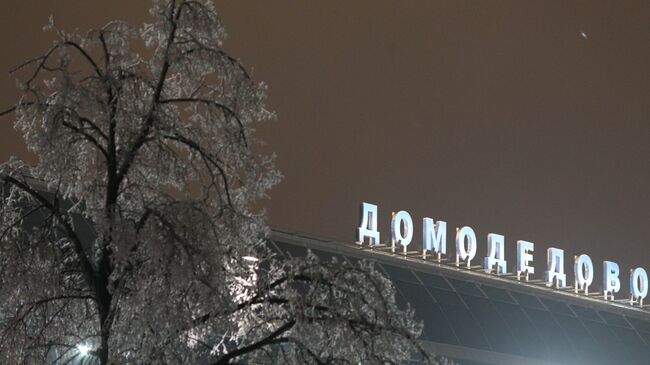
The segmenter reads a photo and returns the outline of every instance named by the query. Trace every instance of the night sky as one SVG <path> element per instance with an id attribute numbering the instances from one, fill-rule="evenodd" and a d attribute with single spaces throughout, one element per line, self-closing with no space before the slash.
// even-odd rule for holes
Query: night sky
<path id="1" fill-rule="evenodd" d="M 416 223 L 414 241 L 420 244 L 422 217 L 447 220 L 449 253 L 453 254 L 453 228 L 469 224 L 479 236 L 478 264 L 485 251 L 485 235 L 492 232 L 505 235 L 509 268 L 514 267 L 516 239 L 536 242 L 535 263 L 538 278 L 545 268 L 545 248 L 551 245 L 565 250 L 565 270 L 571 273 L 575 254 L 589 253 L 596 269 L 594 288 L 601 287 L 603 259 L 621 264 L 622 298 L 627 291 L 627 271 L 640 265 L 650 271 L 650 3 L 646 1 L 542 1 L 444 1 L 333 1 L 323 2 L 273 1 L 218 1 L 218 7 L 231 36 L 225 48 L 252 70 L 254 77 L 270 85 L 270 107 L 277 112 L 277 120 L 258 127 L 258 136 L 268 143 L 264 150 L 277 152 L 277 165 L 285 177 L 266 203 L 271 226 L 352 242 L 359 219 L 359 204 L 363 201 L 379 204 L 382 240 L 389 238 L 390 211 L 408 210 Z M 0 71 L 0 105 L 9 107 L 18 96 L 13 79 L 5 72 L 51 45 L 52 35 L 40 32 L 51 13 L 63 29 L 86 29 L 119 18 L 139 25 L 147 19 L 148 1 L 5 0 L 0 19 Z M 11 126 L 13 116 L 0 118 L 0 161 L 12 154 L 26 157 L 25 147 Z"/>

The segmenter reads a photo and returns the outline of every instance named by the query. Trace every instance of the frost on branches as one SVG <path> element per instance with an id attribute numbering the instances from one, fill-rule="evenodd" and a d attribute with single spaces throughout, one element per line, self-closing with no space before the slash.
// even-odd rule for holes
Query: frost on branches
<path id="1" fill-rule="evenodd" d="M 83 35 L 66 33 L 51 23 L 45 29 L 56 33 L 56 42 L 42 55 L 20 65 L 22 98 L 3 115 L 12 112 L 29 148 L 40 158 L 34 167 L 14 159 L 0 166 L 0 364 L 82 364 L 217 364 L 242 363 L 335 364 L 399 363 L 415 354 L 428 360 L 415 341 L 420 329 L 411 312 L 397 309 L 392 284 L 369 265 L 355 266 L 319 262 L 314 256 L 284 261 L 266 250 L 263 237 L 267 229 L 255 204 L 280 178 L 271 157 L 256 155 L 250 148 L 257 143 L 252 134 L 252 125 L 274 117 L 265 107 L 266 85 L 253 81 L 239 61 L 225 53 L 221 44 L 227 35 L 211 1 L 157 1 L 150 10 L 154 20 L 139 30 L 117 20 Z"/>

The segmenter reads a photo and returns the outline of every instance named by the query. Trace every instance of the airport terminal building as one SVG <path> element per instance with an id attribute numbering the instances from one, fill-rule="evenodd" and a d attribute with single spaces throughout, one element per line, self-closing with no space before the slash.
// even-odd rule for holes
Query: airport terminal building
<path id="1" fill-rule="evenodd" d="M 335 256 L 352 264 L 362 260 L 370 260 L 393 281 L 397 294 L 397 301 L 405 308 L 409 302 L 416 316 L 425 325 L 420 338 L 425 347 L 460 364 L 474 365 L 493 364 L 543 365 L 560 364 L 650 364 L 650 312 L 645 305 L 630 305 L 630 299 L 604 300 L 602 292 L 576 294 L 572 285 L 559 289 L 548 288 L 543 280 L 519 280 L 512 274 L 498 275 L 487 273 L 480 266 L 468 268 L 447 260 L 423 260 L 419 254 L 406 253 L 385 247 L 332 241 L 304 234 L 273 230 L 269 238 L 269 244 L 283 254 L 293 257 L 304 256 L 309 249 L 323 260 L 329 260 Z"/>
<path id="2" fill-rule="evenodd" d="M 273 229 L 267 239 L 270 249 L 288 257 L 304 257 L 309 249 L 322 260 L 329 261 L 334 257 L 339 261 L 355 265 L 361 260 L 370 261 L 394 283 L 397 304 L 403 308 L 410 305 L 417 319 L 423 322 L 423 330 L 420 338 L 425 348 L 435 354 L 444 356 L 461 365 L 531 365 L 650 364 L 650 305 L 643 305 L 643 299 L 648 293 L 647 275 L 629 285 L 643 288 L 642 297 L 631 298 L 621 293 L 618 300 L 604 299 L 603 291 L 579 292 L 575 285 L 563 285 L 558 288 L 549 287 L 539 271 L 528 280 L 514 273 L 526 265 L 525 259 L 500 274 L 485 271 L 485 264 L 471 266 L 471 260 L 455 261 L 451 254 L 446 257 L 436 256 L 435 250 L 440 250 L 443 235 L 427 235 L 442 232 L 437 225 L 423 223 L 423 243 L 430 237 L 434 249 L 428 257 L 423 257 L 423 251 L 400 243 L 408 235 L 408 241 L 413 240 L 413 221 L 401 222 L 399 213 L 392 216 L 393 245 L 367 244 L 360 242 L 338 242 L 305 234 Z M 471 232 L 463 227 L 456 231 L 456 253 L 470 254 L 470 240 L 476 246 L 476 236 L 467 241 L 461 234 Z M 488 251 L 496 265 L 503 256 L 503 237 L 488 237 L 488 245 L 495 244 Z M 80 216 L 74 223 L 89 243 L 94 234 L 91 224 Z M 376 209 L 373 216 L 363 214 L 360 229 L 377 230 L 376 218 Z M 44 218 L 33 215 L 24 221 L 25 226 L 35 226 Z M 555 273 L 563 272 L 564 263 L 549 260 L 547 269 L 555 266 Z M 593 265 L 589 260 L 589 273 L 593 282 Z M 580 265 L 580 275 L 586 273 Z M 626 279 L 621 273 L 620 282 Z"/>

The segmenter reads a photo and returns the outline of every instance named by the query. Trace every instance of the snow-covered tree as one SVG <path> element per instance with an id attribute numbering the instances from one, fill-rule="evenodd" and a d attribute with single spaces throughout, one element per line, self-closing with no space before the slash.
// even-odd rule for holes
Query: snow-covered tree
<path id="1" fill-rule="evenodd" d="M 368 264 L 358 266 L 321 262 L 314 256 L 284 260 L 268 250 L 263 239 L 267 229 L 258 202 L 279 179 L 272 157 L 256 155 L 252 124 L 274 118 L 265 106 L 266 85 L 254 81 L 240 62 L 222 50 L 226 32 L 210 0 L 155 0 L 151 10 L 152 22 L 138 29 L 117 20 L 83 34 L 63 32 L 51 21 L 45 29 L 56 33 L 54 45 L 42 55 L 20 65 L 22 98 L 2 115 L 15 115 L 15 125 L 39 160 L 33 167 L 14 159 L 0 166 L 0 364 L 72 363 L 103 364 L 219 364 L 242 363 L 335 364 L 399 363 L 415 354 L 428 360 L 416 341 L 420 329 L 411 312 L 397 309 L 392 284 Z"/>

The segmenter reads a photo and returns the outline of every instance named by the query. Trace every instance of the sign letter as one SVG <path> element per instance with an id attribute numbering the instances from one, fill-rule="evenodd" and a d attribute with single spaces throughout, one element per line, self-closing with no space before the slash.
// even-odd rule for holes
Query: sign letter
<path id="1" fill-rule="evenodd" d="M 517 278 L 519 281 L 521 273 L 525 273 L 526 277 L 527 282 L 530 274 L 534 274 L 534 267 L 530 265 L 533 260 L 534 243 L 521 240 L 517 241 Z"/>
<path id="2" fill-rule="evenodd" d="M 592 284 L 594 276 L 594 270 L 592 261 L 588 255 L 585 254 L 575 257 L 574 271 L 575 281 L 575 285 L 574 292 L 577 293 L 582 289 L 588 296 L 588 287 Z"/>
<path id="3" fill-rule="evenodd" d="M 619 277 L 619 267 L 616 263 L 608 261 L 603 261 L 603 285 L 604 299 L 607 300 L 609 299 L 609 294 L 611 294 L 611 299 L 614 300 L 614 294 L 620 290 L 621 285 Z"/>
<path id="4" fill-rule="evenodd" d="M 631 293 L 630 304 L 632 305 L 637 302 L 638 302 L 641 307 L 643 304 L 643 299 L 647 296 L 648 292 L 648 277 L 647 273 L 644 268 L 639 267 L 631 271 L 630 280 L 630 295 Z"/>
<path id="5" fill-rule="evenodd" d="M 378 245 L 380 242 L 380 234 L 377 228 L 377 214 L 378 209 L 376 205 L 363 202 L 361 206 L 361 223 L 357 230 L 357 244 L 363 245 L 366 236 L 369 238 L 369 245 Z"/>
<path id="6" fill-rule="evenodd" d="M 552 286 L 555 281 L 555 285 L 556 283 L 556 288 L 565 287 L 566 285 L 566 275 L 564 272 L 564 252 L 562 249 L 552 248 L 548 248 L 547 253 L 547 270 L 545 273 L 545 280 L 547 286 Z"/>
<path id="7" fill-rule="evenodd" d="M 491 272 L 493 267 L 496 265 L 495 273 L 498 274 L 500 273 L 503 274 L 507 273 L 507 265 L 506 261 L 504 257 L 504 236 L 498 234 L 490 233 L 487 237 L 488 251 L 488 255 L 484 259 L 484 269 L 489 273 Z"/>
<path id="8" fill-rule="evenodd" d="M 427 250 L 437 253 L 438 262 L 441 258 L 441 254 L 446 254 L 446 222 L 442 221 L 438 221 L 434 223 L 433 219 L 429 218 L 423 218 L 423 231 L 422 254 L 422 258 L 426 260 L 426 254 Z"/>
<path id="9" fill-rule="evenodd" d="M 411 217 L 409 213 L 405 211 L 400 211 L 397 213 L 393 213 L 392 220 L 392 237 L 393 251 L 396 244 L 402 244 L 405 254 L 407 251 L 407 247 L 410 243 L 412 239 L 413 235 L 413 222 Z M 402 233 L 402 224 L 404 228 Z"/>
<path id="10" fill-rule="evenodd" d="M 456 266 L 459 266 L 459 259 L 467 262 L 467 268 L 471 268 L 471 261 L 474 257 L 476 253 L 477 248 L 476 241 L 476 237 L 475 233 L 472 228 L 465 226 L 457 230 L 456 239 Z M 467 241 L 467 245 L 465 244 Z"/>

